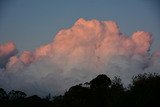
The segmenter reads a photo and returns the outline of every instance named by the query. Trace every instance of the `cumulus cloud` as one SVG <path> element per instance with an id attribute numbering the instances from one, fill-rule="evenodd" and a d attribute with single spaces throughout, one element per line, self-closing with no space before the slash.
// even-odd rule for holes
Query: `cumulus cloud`
<path id="1" fill-rule="evenodd" d="M 0 44 L 0 68 L 5 68 L 7 63 L 8 63 L 8 61 L 10 58 L 11 57 L 17 54 L 17 50 L 15 44 L 12 42 L 8 42 L 4 44 Z"/>
<path id="2" fill-rule="evenodd" d="M 24 51 L 21 55 L 9 57 L 9 61 L 6 66 L 7 66 L 6 70 L 3 70 L 3 72 L 0 72 L 0 85 L 6 89 L 16 89 L 21 90 L 29 94 L 37 94 L 43 96 L 51 93 L 55 95 L 63 93 L 67 89 L 73 85 L 91 80 L 97 75 L 102 73 L 106 74 L 111 77 L 116 76 L 120 76 L 125 84 L 128 84 L 130 81 L 132 76 L 140 73 L 147 72 L 151 72 L 155 68 L 156 68 L 155 72 L 159 72 L 160 69 L 158 65 L 156 65 L 160 62 L 156 59 L 160 56 L 157 51 L 151 58 L 148 52 L 152 43 L 152 35 L 148 32 L 142 31 L 138 31 L 134 33 L 130 36 L 126 36 L 121 33 L 117 24 L 113 21 L 99 21 L 95 19 L 91 20 L 85 20 L 81 18 L 77 20 L 73 26 L 67 29 L 63 29 L 58 32 L 52 42 L 37 48 L 34 52 Z"/>

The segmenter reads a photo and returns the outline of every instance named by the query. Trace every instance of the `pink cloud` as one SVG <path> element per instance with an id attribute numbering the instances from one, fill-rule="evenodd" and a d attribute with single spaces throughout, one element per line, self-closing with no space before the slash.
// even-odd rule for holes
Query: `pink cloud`
<path id="1" fill-rule="evenodd" d="M 75 22 L 72 27 L 65 29 L 60 30 L 56 35 L 53 41 L 34 50 L 34 52 L 25 51 L 20 54 L 16 56 L 9 57 L 10 59 L 7 65 L 8 76 L 12 72 L 13 72 L 10 80 L 13 80 L 12 84 L 6 85 L 2 82 L 5 82 L 7 78 L 1 77 L 0 85 L 3 83 L 4 87 L 8 88 L 12 87 L 14 89 L 21 89 L 29 93 L 36 94 L 44 95 L 50 92 L 55 93 L 61 93 L 69 87 L 78 83 L 85 82 L 91 79 L 97 75 L 101 73 L 107 74 L 111 77 L 118 75 L 122 78 L 125 83 L 128 83 L 132 76 L 139 73 L 148 72 L 152 71 L 154 67 L 158 65 L 157 60 L 156 63 L 154 57 L 150 57 L 148 52 L 152 43 L 152 35 L 148 32 L 142 31 L 138 31 L 134 33 L 130 36 L 123 35 L 115 21 L 100 21 L 95 19 L 91 20 L 86 20 L 81 18 Z M 10 46 L 6 46 L 1 54 L 7 54 L 11 48 L 15 49 L 14 45 Z M 34 84 L 40 88 L 35 89 Z M 157 72 L 160 68 L 156 67 Z M 158 53 L 154 56 L 159 56 L 159 53 Z M 18 85 L 12 85 L 16 83 Z"/>

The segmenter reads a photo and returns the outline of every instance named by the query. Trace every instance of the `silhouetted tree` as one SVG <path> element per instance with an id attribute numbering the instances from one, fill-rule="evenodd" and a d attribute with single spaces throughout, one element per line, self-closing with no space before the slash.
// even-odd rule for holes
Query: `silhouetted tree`
<path id="1" fill-rule="evenodd" d="M 63 105 L 67 105 L 64 103 L 64 96 L 60 95 L 61 96 L 54 96 L 53 99 L 53 103 L 52 101 L 53 105 L 52 103 L 53 107 L 66 107 Z"/>
<path id="2" fill-rule="evenodd" d="M 34 106 L 43 107 L 47 107 L 51 106 L 51 101 L 50 101 L 47 99 L 43 99 L 36 95 L 32 95 L 34 96 L 28 96 L 30 97 L 26 98 L 25 102 L 27 106 Z"/>
<path id="3" fill-rule="evenodd" d="M 2 87 L 1 89 L 0 87 L 0 100 L 5 100 L 7 98 L 7 94 Z"/>
<path id="4" fill-rule="evenodd" d="M 123 105 L 124 101 L 123 103 L 124 98 L 123 97 L 125 92 L 124 89 L 123 85 L 120 78 L 118 77 L 114 77 L 114 79 L 113 79 L 111 84 L 110 93 L 111 97 L 110 98 L 112 107 L 119 107 L 123 106 Z"/>
<path id="5" fill-rule="evenodd" d="M 9 92 L 8 95 L 9 99 L 12 100 L 22 99 L 26 97 L 26 94 L 23 92 L 21 91 L 17 91 L 13 90 Z"/>
<path id="6" fill-rule="evenodd" d="M 109 86 L 111 85 L 111 81 L 109 77 L 103 74 L 99 75 L 97 77 L 90 81 L 91 94 L 92 106 L 95 107 L 105 107 L 105 106 L 109 107 L 110 105 L 110 90 Z"/>
<path id="7" fill-rule="evenodd" d="M 100 74 L 102 75 L 99 75 L 94 79 L 90 81 L 90 87 L 91 89 L 104 88 L 104 89 L 109 87 L 109 86 L 111 83 L 111 81 L 109 77 L 104 74 Z"/>
<path id="8" fill-rule="evenodd" d="M 90 97 L 89 99 L 90 95 L 90 89 L 89 89 L 85 87 L 79 86 L 81 85 L 77 85 L 72 87 L 69 89 L 70 90 L 66 92 L 64 96 L 64 100 L 66 107 L 85 107 L 89 105 L 86 105 L 90 103 L 89 102 Z"/>
<path id="9" fill-rule="evenodd" d="M 50 93 L 46 96 L 45 100 L 50 101 L 51 99 L 51 94 Z"/>
<path id="10" fill-rule="evenodd" d="M 158 106 L 156 107 L 160 106 L 159 98 L 160 96 L 160 76 L 157 74 L 150 74 L 152 73 L 146 74 L 147 73 L 143 74 L 139 74 L 138 76 L 134 76 L 132 80 L 132 84 L 130 86 L 130 90 L 128 91 L 128 95 L 126 99 L 129 104 L 127 105 L 130 105 L 132 107 L 142 107 L 151 106 L 149 107 Z"/>
<path id="11" fill-rule="evenodd" d="M 20 91 L 16 91 L 12 90 L 8 94 L 3 90 L 5 89 L 0 88 L 0 106 L 5 107 L 14 107 L 12 106 L 19 107 L 37 106 L 40 107 L 147 107 L 159 107 L 160 105 L 159 99 L 160 93 L 160 75 L 156 74 L 140 74 L 132 78 L 132 85 L 131 83 L 128 89 L 124 88 L 120 78 L 118 77 L 114 77 L 114 78 L 111 82 L 110 78 L 103 74 L 101 74 L 89 82 L 87 82 L 83 84 L 76 85 L 71 87 L 64 95 L 56 96 L 53 99 L 53 101 L 50 100 L 51 96 L 50 94 L 45 98 L 40 98 L 39 96 L 35 95 L 27 97 L 25 93 Z"/>

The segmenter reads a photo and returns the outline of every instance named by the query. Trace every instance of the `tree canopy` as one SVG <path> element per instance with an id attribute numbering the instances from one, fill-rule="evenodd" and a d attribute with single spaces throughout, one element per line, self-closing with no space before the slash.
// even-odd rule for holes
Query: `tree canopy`
<path id="1" fill-rule="evenodd" d="M 156 106 L 156 107 L 160 106 L 159 100 L 160 92 L 160 75 L 148 73 L 149 74 L 140 74 L 132 78 L 132 83 L 127 87 L 129 88 L 124 88 L 122 83 L 120 77 L 115 77 L 111 80 L 107 75 L 101 74 L 96 77 L 89 82 L 86 82 L 86 83 L 73 86 L 67 91 L 66 91 L 64 95 L 54 96 L 53 95 L 51 99 L 51 94 L 49 94 L 44 98 L 42 98 L 36 95 L 31 96 L 27 96 L 24 92 L 20 91 L 17 91 L 13 90 L 7 93 L 4 89 L 0 88 L 0 105 L 3 107 L 14 107 L 12 106 L 21 107 L 35 106 L 42 107 L 144 107 L 148 106 L 151 107 Z"/>

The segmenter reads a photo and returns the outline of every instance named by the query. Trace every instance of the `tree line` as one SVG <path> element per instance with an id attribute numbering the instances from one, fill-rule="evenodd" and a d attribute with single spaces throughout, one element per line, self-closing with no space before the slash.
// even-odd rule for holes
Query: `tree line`
<path id="1" fill-rule="evenodd" d="M 124 87 L 122 82 L 121 81 L 120 77 L 115 77 L 111 80 L 108 76 L 103 74 L 99 75 L 95 78 L 90 81 L 83 84 L 79 84 L 71 87 L 68 91 L 66 91 L 64 95 L 62 95 L 51 97 L 51 95 L 50 94 L 44 98 L 40 98 L 38 95 L 28 96 L 23 92 L 21 91 L 17 91 L 13 90 L 8 93 L 2 88 L 0 88 L 0 106 L 3 107 L 14 107 L 12 106 L 19 107 L 37 106 L 42 107 L 155 107 L 160 107 L 160 75 L 156 74 L 146 73 L 145 74 L 141 74 L 132 77 L 132 83 L 127 86 L 129 87 Z"/>

